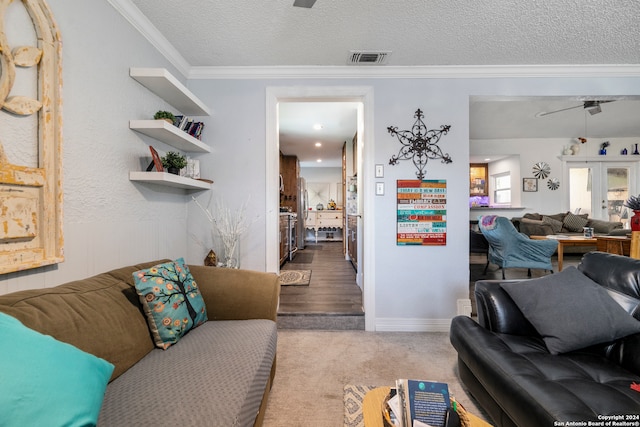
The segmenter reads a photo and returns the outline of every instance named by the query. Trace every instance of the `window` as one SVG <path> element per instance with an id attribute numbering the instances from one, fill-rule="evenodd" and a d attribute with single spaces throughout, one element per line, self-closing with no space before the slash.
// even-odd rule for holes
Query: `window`
<path id="1" fill-rule="evenodd" d="M 494 200 L 495 204 L 511 204 L 511 180 L 510 173 L 502 173 L 494 176 L 495 183 Z"/>

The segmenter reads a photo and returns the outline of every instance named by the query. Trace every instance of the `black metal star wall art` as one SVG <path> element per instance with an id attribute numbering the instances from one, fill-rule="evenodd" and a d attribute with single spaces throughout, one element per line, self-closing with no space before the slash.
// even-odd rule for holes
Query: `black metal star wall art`
<path id="1" fill-rule="evenodd" d="M 402 145 L 397 155 L 392 156 L 389 162 L 390 166 L 398 164 L 399 160 L 407 160 L 411 159 L 418 170 L 416 173 L 418 179 L 423 180 L 426 172 L 425 168 L 429 159 L 442 159 L 442 163 L 452 163 L 452 159 L 448 153 L 443 153 L 438 144 L 442 136 L 447 134 L 451 127 L 450 125 L 441 125 L 440 130 L 429 130 L 423 121 L 424 115 L 421 109 L 417 109 L 414 116 L 417 119 L 410 130 L 398 131 L 398 127 L 389 126 L 387 129 L 390 134 L 396 136 Z"/>

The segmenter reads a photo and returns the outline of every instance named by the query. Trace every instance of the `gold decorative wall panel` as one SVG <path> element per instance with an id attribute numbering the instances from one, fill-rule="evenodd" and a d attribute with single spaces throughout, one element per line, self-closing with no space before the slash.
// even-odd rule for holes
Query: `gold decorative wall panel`
<path id="1" fill-rule="evenodd" d="M 25 30 L 34 31 L 38 46 L 12 46 L 5 32 L 7 9 L 14 0 L 0 0 L 0 114 L 23 116 L 37 115 L 37 141 L 0 141 L 0 274 L 35 268 L 63 262 L 62 169 L 62 103 L 61 94 L 62 82 L 61 49 L 62 45 L 59 33 L 49 8 L 44 0 L 22 0 L 21 4 L 29 15 L 33 27 Z M 14 144 L 32 144 L 36 146 L 38 159 L 36 167 L 20 165 L 20 159 L 10 159 L 3 148 L 3 142 Z M 34 75 L 24 70 L 37 67 L 37 99 L 18 93 L 13 93 L 15 81 Z"/>

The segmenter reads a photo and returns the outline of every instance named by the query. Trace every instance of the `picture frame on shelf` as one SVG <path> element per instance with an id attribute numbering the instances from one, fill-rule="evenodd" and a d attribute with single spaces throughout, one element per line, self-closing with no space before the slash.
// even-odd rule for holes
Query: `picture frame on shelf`
<path id="1" fill-rule="evenodd" d="M 164 171 L 161 159 L 158 153 L 154 148 L 153 146 L 149 146 L 150 151 L 152 156 L 152 161 L 147 168 L 147 171 L 152 171 L 152 170 L 155 165 L 156 171 L 160 172 Z"/>
<path id="2" fill-rule="evenodd" d="M 538 190 L 538 179 L 536 178 L 523 178 L 523 192 L 537 192 Z"/>

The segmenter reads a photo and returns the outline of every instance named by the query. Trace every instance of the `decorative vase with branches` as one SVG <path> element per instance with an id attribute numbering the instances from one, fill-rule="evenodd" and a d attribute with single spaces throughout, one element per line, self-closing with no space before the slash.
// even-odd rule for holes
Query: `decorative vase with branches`
<path id="1" fill-rule="evenodd" d="M 233 211 L 225 205 L 224 200 L 220 199 L 216 199 L 213 205 L 213 213 L 209 208 L 205 208 L 196 198 L 192 196 L 193 201 L 201 209 L 212 226 L 212 235 L 214 231 L 220 236 L 224 251 L 222 262 L 218 262 L 218 266 L 230 268 L 239 268 L 239 260 L 236 252 L 240 238 L 250 227 L 256 219 L 249 221 L 246 215 L 247 205 L 248 201 L 244 202 L 237 210 Z"/>

